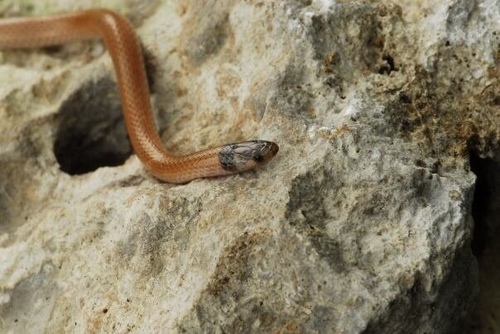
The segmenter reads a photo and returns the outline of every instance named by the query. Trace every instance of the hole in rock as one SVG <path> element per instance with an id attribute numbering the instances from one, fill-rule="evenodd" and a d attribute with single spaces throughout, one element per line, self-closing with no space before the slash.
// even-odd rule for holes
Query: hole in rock
<path id="1" fill-rule="evenodd" d="M 472 205 L 472 214 L 474 221 L 474 232 L 472 244 L 472 250 L 475 256 L 481 256 L 485 250 L 491 247 L 495 242 L 494 238 L 500 227 L 500 162 L 494 160 L 490 158 L 481 158 L 475 153 L 471 151 L 470 158 L 471 169 L 477 177 L 476 182 L 473 202 Z"/>
<path id="2" fill-rule="evenodd" d="M 100 167 L 121 165 L 131 155 L 132 151 L 126 130 L 122 114 L 119 93 L 115 82 L 108 78 L 104 78 L 96 82 L 89 83 L 73 94 L 62 106 L 60 112 L 60 123 L 54 144 L 54 153 L 61 170 L 71 175 L 78 175 L 93 171 Z"/>
<path id="3" fill-rule="evenodd" d="M 494 158 L 482 158 L 472 151 L 470 157 L 471 170 L 475 173 L 477 178 L 472 206 L 472 214 L 474 221 L 474 233 L 471 248 L 478 260 L 479 276 L 479 292 L 474 307 L 466 319 L 463 333 L 491 333 L 496 332 L 493 328 L 500 328 L 500 230 L 500 160 L 498 156 Z"/>

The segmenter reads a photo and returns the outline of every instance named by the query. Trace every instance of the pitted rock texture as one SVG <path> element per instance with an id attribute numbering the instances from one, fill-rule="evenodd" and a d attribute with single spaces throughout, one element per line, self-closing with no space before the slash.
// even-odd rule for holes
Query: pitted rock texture
<path id="1" fill-rule="evenodd" d="M 477 264 L 471 250 L 475 177 L 470 168 L 469 154 L 499 160 L 500 1 L 415 1 L 156 1 L 146 4 L 135 1 L 109 3 L 111 7 L 132 19 L 148 55 L 154 107 L 161 135 L 168 148 L 178 155 L 229 142 L 251 139 L 273 140 L 281 146 L 278 155 L 266 168 L 232 177 L 198 180 L 182 185 L 163 184 L 148 174 L 131 151 L 123 127 L 110 57 L 98 42 L 86 42 L 43 50 L 2 52 L 0 66 L 0 328 L 1 332 L 327 333 L 447 333 L 456 331 L 477 295 Z M 32 6 L 0 6 L 2 16 L 38 15 L 78 9 L 73 1 L 32 2 Z M 84 7 L 101 4 L 89 0 Z"/>

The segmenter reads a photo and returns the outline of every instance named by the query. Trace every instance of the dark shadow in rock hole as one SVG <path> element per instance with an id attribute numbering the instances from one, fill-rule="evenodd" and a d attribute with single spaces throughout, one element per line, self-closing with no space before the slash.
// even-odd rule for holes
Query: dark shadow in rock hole
<path id="1" fill-rule="evenodd" d="M 490 158 L 481 158 L 475 153 L 471 151 L 470 158 L 471 169 L 477 177 L 476 182 L 473 202 L 472 205 L 472 214 L 474 221 L 474 233 L 471 247 L 474 255 L 480 257 L 486 249 L 490 247 L 494 241 L 490 238 L 494 235 L 493 231 L 500 227 L 500 192 L 500 163 Z"/>
<path id="2" fill-rule="evenodd" d="M 476 299 L 474 307 L 461 324 L 462 330 L 457 333 L 494 333 L 494 328 L 498 328 L 500 292 L 500 253 L 500 163 L 498 159 L 480 158 L 473 148 L 470 154 L 470 161 L 471 169 L 477 177 L 472 208 L 472 215 L 474 219 L 474 233 L 471 248 L 478 261 L 479 275 L 479 294 Z"/>
<path id="3" fill-rule="evenodd" d="M 125 127 L 121 109 L 121 103 L 116 83 L 109 78 L 103 78 L 96 82 L 92 82 L 84 86 L 73 94 L 62 106 L 60 112 L 60 123 L 54 144 L 54 153 L 62 171 L 72 175 L 79 175 L 94 171 L 100 167 L 121 165 L 133 153 Z"/>

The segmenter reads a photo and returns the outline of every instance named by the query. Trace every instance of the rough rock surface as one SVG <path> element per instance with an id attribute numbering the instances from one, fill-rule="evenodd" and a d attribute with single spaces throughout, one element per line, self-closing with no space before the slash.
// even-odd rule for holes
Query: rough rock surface
<path id="1" fill-rule="evenodd" d="M 151 77 L 159 129 L 168 148 L 181 154 L 228 142 L 256 138 L 279 142 L 280 152 L 271 164 L 258 171 L 225 178 L 194 181 L 185 185 L 165 185 L 147 174 L 128 146 L 109 57 L 100 44 L 90 42 L 30 52 L 9 51 L 1 53 L 0 82 L 0 332 L 66 332 L 353 333 L 444 333 L 454 330 L 477 293 L 477 266 L 470 249 L 472 234 L 471 209 L 475 180 L 469 164 L 469 150 L 498 159 L 500 87 L 499 82 L 500 4 L 499 0 L 395 1 L 164 1 L 107 3 L 133 20 L 151 61 Z M 19 6 L 10 1 L 0 4 L 1 16 L 40 15 L 100 5 L 99 1 L 80 2 L 53 0 Z"/>

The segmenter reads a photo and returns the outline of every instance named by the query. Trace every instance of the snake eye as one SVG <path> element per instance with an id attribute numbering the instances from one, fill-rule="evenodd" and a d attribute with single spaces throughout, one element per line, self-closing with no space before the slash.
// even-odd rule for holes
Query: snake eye
<path id="1" fill-rule="evenodd" d="M 253 156 L 253 160 L 260 163 L 261 162 L 264 160 L 264 157 L 260 152 L 258 153 Z"/>
<path id="2" fill-rule="evenodd" d="M 273 158 L 271 157 L 274 157 L 278 150 L 278 146 L 274 143 L 265 141 L 256 141 L 254 142 L 255 146 L 254 150 L 252 150 L 252 160 L 257 164 L 262 164 L 267 162 Z"/>

